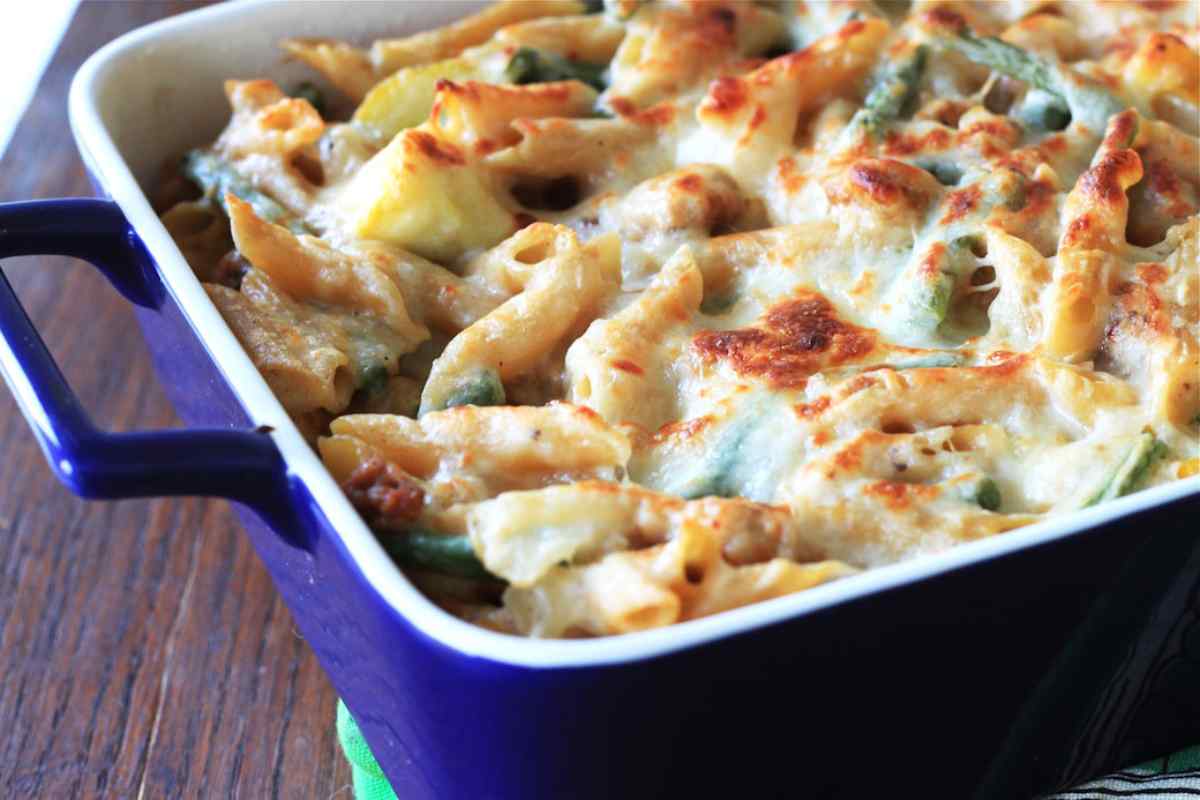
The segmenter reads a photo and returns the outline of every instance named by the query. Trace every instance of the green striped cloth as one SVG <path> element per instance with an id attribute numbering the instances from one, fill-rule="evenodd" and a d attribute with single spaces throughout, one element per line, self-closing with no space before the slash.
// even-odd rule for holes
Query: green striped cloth
<path id="1" fill-rule="evenodd" d="M 1141 800 L 1171 800 L 1200 797 L 1200 745 L 1170 756 L 1153 760 L 1046 798 L 1046 800 L 1093 800 L 1110 797 L 1135 797 Z M 342 749 L 352 768 L 355 800 L 398 800 L 346 706 L 339 702 L 337 713 L 337 730 Z"/>

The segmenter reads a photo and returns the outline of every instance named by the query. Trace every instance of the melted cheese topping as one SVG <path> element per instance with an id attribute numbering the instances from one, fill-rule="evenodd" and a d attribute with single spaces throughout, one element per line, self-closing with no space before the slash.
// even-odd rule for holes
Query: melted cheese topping
<path id="1" fill-rule="evenodd" d="M 268 81 L 229 82 L 233 118 L 219 140 L 189 164 L 206 197 L 177 204 L 163 217 L 231 327 L 360 509 L 437 603 L 484 626 L 534 636 L 606 635 L 666 625 L 769 598 L 1061 514 L 1196 472 L 1200 435 L 1200 60 L 1196 2 L 913 2 L 901 16 L 861 2 L 614 2 L 593 15 L 572 0 L 503 3 L 448 28 L 359 50 L 348 44 L 300 40 L 285 45 L 360 104 L 348 122 L 330 122 Z"/>

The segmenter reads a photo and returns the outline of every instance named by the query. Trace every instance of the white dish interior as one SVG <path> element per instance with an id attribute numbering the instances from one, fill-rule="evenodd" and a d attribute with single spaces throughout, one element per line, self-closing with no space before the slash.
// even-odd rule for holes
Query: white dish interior
<path id="1" fill-rule="evenodd" d="M 221 83 L 228 78 L 271 77 L 285 87 L 315 76 L 302 65 L 285 62 L 276 42 L 288 36 L 325 36 L 360 41 L 429 29 L 464 14 L 485 3 L 450 0 L 411 0 L 407 2 L 272 2 L 262 1 L 224 4 L 171 18 L 122 36 L 92 56 L 77 74 L 70 93 L 70 120 L 85 163 L 121 207 L 156 260 L 165 283 L 255 423 L 273 426 L 273 437 L 293 473 L 305 482 L 369 581 L 388 603 L 429 635 L 465 653 L 521 665 L 543 667 L 626 662 L 692 646 L 1044 542 L 1200 491 L 1200 475 L 942 553 L 874 570 L 790 596 L 657 630 L 592 640 L 528 640 L 479 629 L 438 609 L 415 589 L 391 561 L 297 431 L 210 301 L 146 199 L 164 164 L 187 149 L 213 140 L 229 118 Z"/>

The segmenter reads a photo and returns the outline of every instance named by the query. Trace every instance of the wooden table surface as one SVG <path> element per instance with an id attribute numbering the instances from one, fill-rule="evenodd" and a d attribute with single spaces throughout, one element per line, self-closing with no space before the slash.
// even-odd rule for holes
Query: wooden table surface
<path id="1" fill-rule="evenodd" d="M 0 798 L 169 797 L 351 798 L 349 770 L 337 749 L 334 725 L 336 697 L 225 502 L 193 499 L 107 503 L 79 501 L 56 482 L 12 398 L 0 382 L 0 712 Z M 60 258 L 5 259 L 4 269 L 74 388 L 99 424 L 116 431 L 180 425 L 159 387 L 129 306 L 89 265 Z M 82 3 L 0 165 L 0 201 L 91 194 L 66 121 L 69 80 L 88 55 L 124 31 L 191 7 L 183 3 L 141 2 Z"/>

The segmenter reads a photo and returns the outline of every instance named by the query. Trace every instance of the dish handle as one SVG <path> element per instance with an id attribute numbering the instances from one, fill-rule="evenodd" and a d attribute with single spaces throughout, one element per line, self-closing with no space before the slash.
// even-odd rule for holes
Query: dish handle
<path id="1" fill-rule="evenodd" d="M 114 433 L 97 429 L 70 387 L 0 269 L 0 370 L 59 480 L 79 496 L 96 499 L 191 495 L 216 496 L 244 502 L 264 514 L 281 533 L 298 528 L 278 519 L 279 508 L 286 508 L 287 474 L 285 462 L 267 433 L 221 429 L 196 429 Z M 128 300 L 155 308 L 163 291 L 147 254 L 118 207 L 110 201 L 80 198 L 0 204 L 0 258 L 22 255 L 65 255 L 91 262 Z"/>

